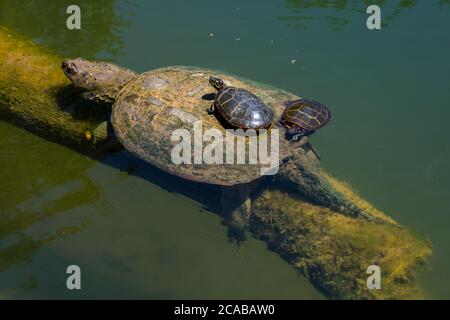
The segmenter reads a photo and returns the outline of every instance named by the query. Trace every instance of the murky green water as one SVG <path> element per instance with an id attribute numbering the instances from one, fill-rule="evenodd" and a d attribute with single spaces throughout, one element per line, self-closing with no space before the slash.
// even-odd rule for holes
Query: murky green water
<path id="1" fill-rule="evenodd" d="M 365 29 L 366 5 L 361 1 L 209 1 L 76 1 L 82 8 L 82 31 L 65 30 L 65 9 L 70 3 L 66 1 L 0 1 L 0 25 L 6 25 L 65 56 L 80 56 L 110 60 L 138 71 L 169 65 L 195 65 L 219 69 L 277 86 L 328 104 L 333 112 L 335 121 L 312 137 L 322 156 L 324 166 L 352 185 L 366 198 L 401 223 L 429 237 L 435 246 L 432 270 L 424 275 L 423 285 L 429 298 L 450 298 L 450 182 L 450 85 L 450 6 L 447 1 L 368 1 L 382 4 L 383 30 L 374 32 Z M 121 155 L 113 156 L 104 163 L 99 163 L 58 145 L 48 142 L 0 121 L 0 298 L 58 297 L 73 298 L 139 297 L 144 298 L 321 298 L 320 294 L 285 262 L 265 248 L 264 243 L 249 238 L 240 249 L 227 241 L 226 230 L 215 213 L 217 200 L 215 190 L 189 185 L 140 164 L 132 176 L 128 174 Z M 83 273 L 83 290 L 73 293 L 65 289 L 65 268 L 70 264 L 79 264 Z"/>

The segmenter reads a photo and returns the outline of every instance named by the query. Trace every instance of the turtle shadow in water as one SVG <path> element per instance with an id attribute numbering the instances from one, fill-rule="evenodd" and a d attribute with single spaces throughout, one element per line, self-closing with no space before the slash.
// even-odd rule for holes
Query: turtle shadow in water
<path id="1" fill-rule="evenodd" d="M 238 244 L 245 239 L 239 231 L 233 225 L 230 221 L 228 215 L 224 215 L 222 211 L 221 194 L 222 190 L 221 186 L 191 181 L 172 175 L 148 163 L 144 160 L 138 158 L 125 149 L 118 152 L 111 152 L 106 154 L 102 157 L 95 159 L 107 165 L 116 168 L 122 172 L 126 172 L 130 175 L 141 178 L 154 184 L 173 194 L 180 194 L 200 203 L 202 214 L 207 211 L 217 215 L 221 218 L 221 223 L 227 227 L 227 236 L 229 242 Z"/>
<path id="2" fill-rule="evenodd" d="M 95 159 L 109 166 L 116 168 L 121 171 L 148 181 L 158 186 L 171 193 L 179 193 L 199 202 L 202 206 L 202 210 L 207 210 L 216 213 L 220 213 L 220 205 L 219 201 L 220 191 L 220 186 L 213 185 L 187 180 L 165 172 L 142 159 L 138 158 L 126 149 L 108 153 L 105 156 Z"/>
<path id="3" fill-rule="evenodd" d="M 237 195 L 242 191 L 242 185 L 222 187 L 222 186 L 190 181 L 165 172 L 143 160 L 138 158 L 123 148 L 120 152 L 107 153 L 104 157 L 95 159 L 107 165 L 150 182 L 173 194 L 180 194 L 200 203 L 201 207 L 200 212 L 204 213 L 207 211 L 220 217 L 222 224 L 227 227 L 227 237 L 229 242 L 239 245 L 246 240 L 247 236 L 246 231 L 252 232 L 250 226 L 243 228 L 238 224 L 232 214 L 236 208 L 240 206 L 246 197 L 241 198 L 242 202 L 230 199 L 225 205 L 222 201 L 223 189 L 229 190 L 237 190 Z M 248 195 L 250 199 L 255 199 L 265 188 L 278 188 L 271 177 L 261 177 L 257 183 L 250 183 L 250 191 Z M 224 204 L 226 207 L 224 211 Z"/>

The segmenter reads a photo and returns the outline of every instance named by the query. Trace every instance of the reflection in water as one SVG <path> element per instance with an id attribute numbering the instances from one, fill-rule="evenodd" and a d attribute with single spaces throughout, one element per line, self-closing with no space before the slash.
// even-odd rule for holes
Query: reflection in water
<path id="1" fill-rule="evenodd" d="M 9 27 L 15 31 L 33 39 L 37 42 L 45 44 L 62 55 L 73 56 L 82 56 L 88 58 L 94 58 L 97 53 L 104 52 L 113 58 L 123 46 L 119 31 L 129 24 L 116 12 L 115 0 L 79 0 L 75 2 L 81 9 L 81 30 L 68 30 L 66 26 L 66 20 L 69 15 L 65 11 L 71 3 L 64 0 L 36 0 L 20 1 L 0 0 L 0 24 Z"/>
<path id="2" fill-rule="evenodd" d="M 64 289 L 66 266 L 74 263 L 82 266 L 85 279 L 95 279 L 95 284 L 80 294 L 87 298 L 109 297 L 164 298 L 259 297 L 292 298 L 321 297 L 304 279 L 297 276 L 291 267 L 274 254 L 267 254 L 265 244 L 250 240 L 237 254 L 237 249 L 226 241 L 225 228 L 217 224 L 217 218 L 201 208 L 217 213 L 220 209 L 217 187 L 191 182 L 169 175 L 134 157 L 125 151 L 108 156 L 102 161 L 106 166 L 61 147 L 55 147 L 24 131 L 0 122 L 0 174 L 8 184 L 0 184 L 0 298 L 74 298 L 73 294 Z M 108 217 L 96 215 L 99 211 L 108 213 Z M 110 172 L 109 166 L 120 170 Z M 183 195 L 192 200 L 183 200 Z"/>
<path id="3" fill-rule="evenodd" d="M 68 226 L 60 228 L 49 235 L 44 235 L 40 237 L 36 238 L 31 237 L 22 233 L 15 234 L 16 239 L 13 244 L 10 245 L 5 248 L 0 249 L 0 272 L 17 264 L 30 261 L 33 254 L 44 245 L 59 239 L 64 238 L 79 232 L 89 225 L 88 223 L 84 223 L 78 226 Z"/>
<path id="4" fill-rule="evenodd" d="M 87 170 L 96 163 L 92 161 L 77 161 L 78 155 L 69 153 L 60 152 L 49 154 L 46 162 L 42 161 L 42 154 L 47 152 L 45 146 L 36 143 L 36 137 L 27 134 L 21 130 L 15 129 L 19 134 L 15 135 L 7 135 L 1 134 L 0 147 L 0 164 L 2 180 L 11 182 L 0 186 L 0 272 L 16 264 L 29 261 L 34 253 L 44 245 L 78 232 L 88 226 L 88 221 L 78 222 L 73 225 L 67 225 L 66 221 L 62 226 L 58 225 L 44 232 L 38 232 L 39 226 L 49 224 L 52 217 L 67 213 L 72 209 L 87 204 L 98 206 L 103 192 L 100 186 L 87 176 Z M 12 130 L 9 125 L 1 124 L 0 132 Z M 20 150 L 16 150 L 20 141 Z"/>
<path id="5" fill-rule="evenodd" d="M 294 15 L 281 17 L 279 19 L 294 27 L 301 29 L 305 29 L 316 23 L 320 24 L 324 22 L 330 28 L 336 31 L 341 31 L 352 19 L 348 17 L 348 12 L 356 13 L 367 17 L 366 11 L 367 7 L 374 4 L 379 6 L 382 10 L 382 21 L 383 27 L 387 27 L 404 9 L 412 8 L 418 4 L 418 0 L 399 0 L 395 1 L 375 0 L 366 0 L 364 1 L 356 0 L 285 0 L 286 6 L 291 9 Z M 450 0 L 441 0 L 437 2 L 441 5 L 450 4 Z M 326 13 L 322 10 L 327 9 Z"/>
<path id="6" fill-rule="evenodd" d="M 88 175 L 95 163 L 95 161 L 67 151 L 63 148 L 52 148 L 46 144 L 38 143 L 39 138 L 8 124 L 0 123 L 0 164 L 2 180 L 8 183 L 0 183 L 0 272 L 23 263 L 29 263 L 37 251 L 54 241 L 62 239 L 79 232 L 89 226 L 92 216 L 79 216 L 72 220 L 69 213 L 85 205 L 93 207 L 95 213 L 106 214 L 111 211 L 109 200 L 105 196 L 101 185 Z M 152 182 L 172 193 L 183 194 L 200 202 L 205 210 L 219 212 L 216 187 L 186 181 L 163 172 L 136 158 L 125 152 L 115 153 L 103 159 L 104 164 L 120 169 L 115 181 L 122 180 L 131 174 Z M 37 285 L 33 279 L 24 279 L 23 287 L 28 289 Z M 46 154 L 45 162 L 42 158 L 42 154 Z M 61 221 L 60 216 L 66 217 Z"/>
<path id="7" fill-rule="evenodd" d="M 0 164 L 2 179 L 0 186 L 0 272 L 16 264 L 29 261 L 34 253 L 44 245 L 79 231 L 87 226 L 89 222 L 65 222 L 63 226 L 52 227 L 52 231 L 40 233 L 35 231 L 39 226 L 51 223 L 53 218 L 85 204 L 96 206 L 96 212 L 105 212 L 101 186 L 94 182 L 87 174 L 88 169 L 96 163 L 92 161 L 78 161 L 79 155 L 62 152 L 57 154 L 47 153 L 45 145 L 36 144 L 35 137 L 24 135 L 1 134 L 0 145 Z M 0 25 L 6 26 L 38 43 L 43 43 L 62 55 L 92 58 L 101 53 L 114 57 L 123 46 L 119 31 L 128 24 L 117 12 L 114 0 L 100 0 L 96 1 L 82 0 L 76 1 L 82 10 L 81 29 L 72 31 L 66 28 L 66 8 L 70 3 L 64 0 L 32 1 L 18 1 L 13 3 L 8 0 L 0 0 Z M 9 126 L 2 124 L 0 131 L 10 132 Z M 24 286 L 31 289 L 36 283 L 30 280 Z M 42 154 L 46 154 L 47 163 L 42 161 Z"/>

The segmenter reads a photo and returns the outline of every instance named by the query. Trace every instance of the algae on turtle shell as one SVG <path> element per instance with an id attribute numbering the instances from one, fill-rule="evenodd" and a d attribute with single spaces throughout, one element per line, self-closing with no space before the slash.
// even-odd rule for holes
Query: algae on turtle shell
<path id="1" fill-rule="evenodd" d="M 330 298 L 375 299 L 386 299 L 417 298 L 422 295 L 416 283 L 418 270 L 431 257 L 431 244 L 420 236 L 398 225 L 390 218 L 373 207 L 354 192 L 346 184 L 317 167 L 317 171 L 311 176 L 309 170 L 298 171 L 298 175 L 290 179 L 280 179 L 267 188 L 264 184 L 252 191 L 251 215 L 249 219 L 250 229 L 255 236 L 266 241 L 270 249 L 276 251 L 307 277 L 325 295 Z M 85 132 L 90 130 L 109 117 L 102 110 L 96 109 L 81 99 L 60 70 L 61 58 L 4 28 L 0 28 L 0 117 L 41 136 L 89 154 L 97 154 L 103 151 L 102 144 L 95 147 L 85 137 Z M 358 219 L 338 213 L 336 208 L 329 208 L 315 204 L 307 200 L 319 190 L 326 188 L 324 205 L 328 196 L 335 196 L 377 218 L 373 221 Z M 372 264 L 380 265 L 382 272 L 382 290 L 368 290 L 365 281 L 367 277 L 366 268 Z M 378 223 L 380 219 L 390 223 Z"/>

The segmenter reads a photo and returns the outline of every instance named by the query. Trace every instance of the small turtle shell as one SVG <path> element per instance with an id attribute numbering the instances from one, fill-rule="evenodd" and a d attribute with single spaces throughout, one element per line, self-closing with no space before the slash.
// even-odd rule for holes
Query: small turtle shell
<path id="1" fill-rule="evenodd" d="M 326 124 L 331 120 L 332 116 L 330 110 L 324 105 L 318 102 L 310 100 L 304 99 L 299 99 L 287 103 L 287 106 L 283 113 L 281 117 L 281 121 L 286 124 L 291 124 L 296 125 L 302 128 L 310 131 L 314 131 L 318 129 Z"/>
<path id="2" fill-rule="evenodd" d="M 269 127 L 272 123 L 274 116 L 272 109 L 268 106 L 259 98 L 257 96 L 246 90 L 232 87 L 227 87 L 217 93 L 216 100 L 215 100 L 217 109 L 224 119 L 236 128 L 255 129 L 260 129 Z"/>

